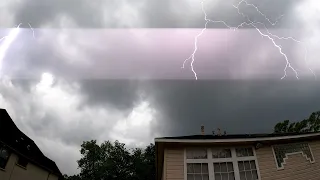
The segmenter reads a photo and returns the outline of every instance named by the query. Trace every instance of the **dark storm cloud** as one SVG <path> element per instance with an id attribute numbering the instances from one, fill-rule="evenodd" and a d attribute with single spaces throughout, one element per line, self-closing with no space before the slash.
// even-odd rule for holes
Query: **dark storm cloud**
<path id="1" fill-rule="evenodd" d="M 122 111 L 126 111 L 132 109 L 136 103 L 140 100 L 139 81 L 133 80 L 132 81 L 128 80 L 113 80 L 93 79 L 91 80 L 82 80 L 81 83 L 82 88 L 81 91 L 86 99 L 88 101 L 84 102 L 89 106 L 93 106 L 97 105 L 104 106 L 111 106 L 117 109 L 121 109 Z"/>
<path id="2" fill-rule="evenodd" d="M 58 27 L 74 27 L 73 22 L 77 27 L 84 28 L 124 28 L 128 27 L 139 28 L 202 28 L 204 25 L 204 14 L 202 13 L 200 1 L 196 0 L 177 0 L 173 1 L 169 0 L 156 1 L 158 0 L 144 1 L 140 0 L 128 1 L 119 1 L 111 0 L 105 1 L 99 0 L 95 1 L 85 0 L 72 0 L 67 2 L 60 0 L 37 0 L 31 2 L 27 0 L 19 4 L 13 4 L 14 23 L 27 22 L 31 23 L 33 27 L 37 28 L 47 25 L 54 28 Z M 205 3 L 205 8 L 208 14 L 208 17 L 214 20 L 223 20 L 232 26 L 238 26 L 244 19 L 231 4 L 238 4 L 239 1 L 207 0 Z M 273 21 L 283 14 L 290 16 L 292 6 L 296 4 L 297 0 L 291 0 L 273 1 L 264 0 L 260 1 L 247 1 L 255 5 Z M 252 7 L 242 3 L 240 10 L 249 16 L 253 20 L 260 21 L 266 23 L 268 27 L 272 28 L 262 16 Z M 289 25 L 285 22 L 289 19 L 284 16 L 279 25 L 274 27 L 286 27 Z M 208 27 L 215 28 L 226 28 L 221 24 L 212 24 Z M 8 27 L 8 25 L 0 24 L 3 27 Z"/>
<path id="3" fill-rule="evenodd" d="M 148 88 L 150 93 L 153 97 L 152 103 L 162 116 L 157 118 L 158 126 L 153 130 L 160 131 L 162 135 L 170 136 L 194 134 L 200 133 L 200 128 L 201 124 L 205 125 L 207 134 L 219 127 L 225 130 L 229 133 L 270 133 L 277 122 L 287 119 L 295 121 L 308 117 L 311 112 L 319 110 L 320 106 L 317 102 L 319 95 L 320 86 L 318 83 L 309 81 L 300 82 L 296 81 L 213 81 L 203 81 L 153 81 Z"/>

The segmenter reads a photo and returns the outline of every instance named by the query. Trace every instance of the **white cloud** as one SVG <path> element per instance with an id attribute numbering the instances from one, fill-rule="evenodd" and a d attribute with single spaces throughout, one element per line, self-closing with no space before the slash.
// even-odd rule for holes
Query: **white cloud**
<path id="1" fill-rule="evenodd" d="M 313 69 L 314 70 L 319 72 L 320 68 L 319 54 L 320 38 L 319 25 L 320 19 L 319 15 L 320 11 L 320 2 L 317 0 L 303 0 L 305 1 L 300 1 L 300 2 L 295 8 L 293 11 L 295 16 L 298 20 L 302 27 L 300 32 L 303 39 L 303 41 L 307 42 L 308 46 L 308 60 L 309 64 Z"/>
<path id="2" fill-rule="evenodd" d="M 154 118 L 155 116 L 156 110 L 151 107 L 150 106 L 149 102 L 145 101 L 143 101 L 135 107 L 133 109 L 131 113 L 125 119 L 118 121 L 112 129 L 110 133 L 110 137 L 114 140 L 118 140 L 127 144 L 130 146 L 144 146 L 152 142 L 154 138 L 150 138 L 151 133 L 152 135 L 151 129 L 150 127 L 155 120 Z"/>
<path id="3" fill-rule="evenodd" d="M 151 108 L 147 101 L 143 101 L 133 108 L 131 113 L 127 116 L 117 109 L 97 107 L 92 107 L 82 106 L 83 99 L 79 91 L 81 87 L 76 82 L 68 84 L 63 79 L 57 79 L 54 83 L 52 74 L 47 73 L 42 76 L 41 81 L 33 86 L 29 93 L 11 83 L 10 79 L 2 79 L 0 86 L 0 107 L 7 109 L 9 113 L 19 128 L 33 139 L 37 143 L 44 153 L 53 158 L 64 173 L 76 173 L 76 161 L 80 156 L 79 151 L 81 142 L 85 140 L 97 139 L 100 142 L 107 140 L 119 140 L 120 142 L 127 143 L 131 146 L 144 145 L 148 142 L 152 142 L 153 138 L 151 135 L 150 127 L 154 117 L 155 110 Z"/>

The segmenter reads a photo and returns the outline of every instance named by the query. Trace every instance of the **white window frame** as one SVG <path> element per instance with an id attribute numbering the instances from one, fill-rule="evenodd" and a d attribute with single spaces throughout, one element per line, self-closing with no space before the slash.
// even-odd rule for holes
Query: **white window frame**
<path id="1" fill-rule="evenodd" d="M 309 143 L 307 142 L 302 142 L 300 143 L 305 143 L 307 144 L 311 154 L 313 160 L 312 160 L 309 158 L 307 156 L 303 151 L 298 151 L 290 153 L 285 153 L 285 157 L 283 158 L 283 162 L 281 163 L 281 167 L 278 166 L 276 155 L 274 148 L 274 145 L 272 145 L 272 150 L 275 162 L 275 163 L 277 170 L 283 170 L 286 164 L 286 161 L 289 157 L 291 155 L 301 154 L 302 156 L 312 164 L 315 163 L 315 158 L 313 154 L 313 152 L 311 148 Z"/>
<path id="2" fill-rule="evenodd" d="M 190 163 L 208 163 L 209 180 L 215 180 L 214 173 L 213 163 L 222 162 L 232 162 L 234 170 L 234 174 L 235 180 L 240 180 L 240 174 L 239 172 L 238 161 L 249 161 L 254 160 L 256 165 L 256 168 L 258 176 L 258 180 L 261 180 L 260 172 L 256 154 L 255 150 L 256 149 L 251 146 L 241 146 L 237 147 L 205 147 L 207 150 L 207 159 L 187 159 L 187 148 L 184 149 L 184 180 L 187 180 L 187 164 Z M 212 148 L 230 149 L 231 151 L 231 158 L 212 158 Z M 252 148 L 253 152 L 253 156 L 241 157 L 237 157 L 236 154 L 236 148 Z M 190 147 L 191 150 L 194 147 Z"/>

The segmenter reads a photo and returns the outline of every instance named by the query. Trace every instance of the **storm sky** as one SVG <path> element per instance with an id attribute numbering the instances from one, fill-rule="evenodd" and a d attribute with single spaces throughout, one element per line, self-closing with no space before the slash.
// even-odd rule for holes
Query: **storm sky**
<path id="1" fill-rule="evenodd" d="M 191 60 L 187 61 L 184 69 L 181 68 L 184 60 L 188 58 L 194 50 L 195 37 L 200 33 L 205 23 L 200 0 L 69 0 L 2 0 L 0 4 L 0 38 L 8 35 L 19 23 L 23 23 L 17 36 L 5 52 L 0 62 L 0 107 L 7 110 L 19 128 L 35 141 L 42 151 L 50 158 L 55 161 L 62 172 L 70 175 L 79 172 L 76 161 L 80 158 L 79 147 L 84 140 L 96 139 L 100 142 L 107 140 L 118 140 L 132 147 L 142 147 L 154 141 L 155 137 L 199 134 L 201 125 L 205 126 L 206 134 L 219 127 L 229 133 L 270 133 L 277 122 L 287 119 L 297 121 L 307 117 L 311 112 L 320 110 L 319 98 L 320 86 L 317 76 L 320 72 L 319 52 L 320 42 L 319 22 L 320 2 L 316 0 L 258 0 L 246 1 L 255 5 L 272 22 L 281 17 L 276 25 L 272 24 L 252 6 L 241 3 L 238 9 L 253 21 L 264 23 L 269 30 L 259 24 L 258 30 L 251 26 L 244 26 L 237 30 L 229 29 L 221 23 L 209 23 L 208 28 L 198 39 L 197 49 L 193 66 L 198 77 L 197 81 L 191 69 Z M 248 22 L 232 5 L 237 5 L 240 1 L 206 0 L 203 5 L 210 20 L 222 20 L 234 28 L 243 22 Z M 260 35 L 259 31 L 265 34 L 269 32 L 280 37 L 292 37 L 298 41 L 274 38 L 274 42 Z M 287 75 L 283 80 L 286 57 L 299 76 L 299 81 L 291 68 L 287 67 Z M 3 51 L 4 41 L 0 41 L 0 58 Z M 28 23 L 34 28 L 30 30 Z"/>

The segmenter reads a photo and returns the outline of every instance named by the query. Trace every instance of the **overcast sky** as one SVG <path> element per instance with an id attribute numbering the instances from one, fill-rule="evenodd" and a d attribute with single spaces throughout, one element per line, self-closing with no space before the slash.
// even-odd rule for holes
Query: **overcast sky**
<path id="1" fill-rule="evenodd" d="M 0 5 L 0 38 L 13 33 L 12 29 L 23 22 L 15 38 L 6 38 L 0 42 L 0 107 L 7 110 L 19 128 L 35 141 L 44 153 L 56 162 L 62 172 L 70 175 L 78 172 L 76 160 L 80 158 L 79 148 L 82 141 L 96 139 L 100 142 L 107 140 L 118 140 L 132 147 L 137 146 L 142 147 L 152 142 L 155 137 L 198 134 L 203 123 L 207 134 L 219 127 L 229 133 L 270 133 L 275 123 L 287 119 L 295 121 L 308 117 L 311 112 L 320 110 L 319 100 L 320 84 L 316 78 L 320 71 L 319 52 L 320 42 L 319 21 L 320 2 L 316 0 L 264 0 L 246 1 L 257 7 L 264 16 L 258 12 L 256 8 L 243 2 L 238 7 L 243 16 L 232 5 L 237 5 L 239 1 L 207 0 L 203 6 L 210 20 L 223 20 L 230 26 L 235 27 L 244 22 L 252 21 L 264 23 L 271 33 L 280 37 L 292 37 L 299 41 L 279 39 L 272 35 L 273 41 L 259 33 L 269 34 L 262 24 L 256 24 L 258 30 L 251 26 L 244 26 L 236 31 L 229 29 L 222 23 L 210 23 L 207 30 L 197 39 L 197 49 L 193 65 L 198 81 L 191 69 L 191 60 L 187 61 L 183 70 L 182 63 L 193 53 L 195 37 L 201 32 L 205 22 L 200 0 L 79 0 L 1 0 Z M 288 60 L 297 75 L 289 66 L 286 70 L 287 76 L 281 80 Z M 276 25 L 269 24 L 280 18 Z"/>

